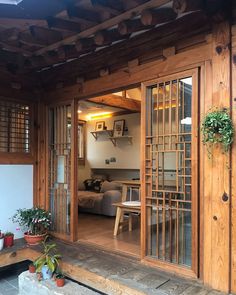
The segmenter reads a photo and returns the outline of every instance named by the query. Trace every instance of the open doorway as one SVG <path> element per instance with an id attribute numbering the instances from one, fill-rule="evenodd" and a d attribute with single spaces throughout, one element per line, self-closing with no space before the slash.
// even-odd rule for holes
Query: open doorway
<path id="1" fill-rule="evenodd" d="M 78 133 L 78 151 L 79 155 L 78 170 L 78 212 L 79 216 L 78 220 L 78 236 L 80 242 L 91 243 L 111 251 L 117 251 L 138 256 L 140 255 L 140 215 L 141 211 L 140 194 L 140 156 L 141 134 L 140 122 L 141 118 L 141 90 L 139 87 L 84 100 L 79 102 L 78 113 L 79 122 Z"/>

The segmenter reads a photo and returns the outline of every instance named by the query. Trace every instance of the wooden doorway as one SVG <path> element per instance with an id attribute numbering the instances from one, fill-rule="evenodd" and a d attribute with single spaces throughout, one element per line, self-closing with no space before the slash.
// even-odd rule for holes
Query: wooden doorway
<path id="1" fill-rule="evenodd" d="M 146 143 L 142 153 L 143 158 L 142 165 L 143 182 L 142 187 L 142 211 L 143 257 L 166 269 L 180 272 L 196 277 L 198 273 L 198 163 L 198 70 L 191 70 L 155 80 L 143 84 L 142 120 L 143 134 L 142 141 Z"/>

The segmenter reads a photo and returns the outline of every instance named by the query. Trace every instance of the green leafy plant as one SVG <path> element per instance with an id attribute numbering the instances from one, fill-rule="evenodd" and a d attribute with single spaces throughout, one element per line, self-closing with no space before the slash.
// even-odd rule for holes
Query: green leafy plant
<path id="1" fill-rule="evenodd" d="M 60 279 L 65 278 L 65 276 L 61 269 L 57 269 L 55 273 L 55 277 L 56 279 Z"/>
<path id="2" fill-rule="evenodd" d="M 224 108 L 222 109 L 215 108 L 208 111 L 208 112 L 204 118 L 201 125 L 201 130 L 203 137 L 203 143 L 207 145 L 208 150 L 208 154 L 210 157 L 211 153 L 209 147 L 211 147 L 216 144 L 220 144 L 222 147 L 224 153 L 229 151 L 231 145 L 233 141 L 234 131 L 233 124 L 229 114 L 228 110 Z"/>
<path id="3" fill-rule="evenodd" d="M 6 231 L 4 235 L 7 236 L 13 236 L 14 234 L 13 233 L 8 231 L 7 233 Z"/>
<path id="4" fill-rule="evenodd" d="M 51 213 L 43 209 L 35 207 L 34 207 L 30 209 L 18 209 L 16 213 L 12 218 L 13 223 L 17 223 L 22 227 L 26 228 L 29 235 L 39 235 L 43 234 L 50 228 L 51 222 Z"/>
<path id="5" fill-rule="evenodd" d="M 57 253 L 56 246 L 56 244 L 54 243 L 48 243 L 47 240 L 48 237 L 47 236 L 43 242 L 42 241 L 43 250 L 43 254 L 37 258 L 34 262 L 34 264 L 36 267 L 36 272 L 41 272 L 43 266 L 46 265 L 47 265 L 50 271 L 53 272 L 54 272 L 59 265 L 59 261 L 61 257 L 61 255 Z"/>

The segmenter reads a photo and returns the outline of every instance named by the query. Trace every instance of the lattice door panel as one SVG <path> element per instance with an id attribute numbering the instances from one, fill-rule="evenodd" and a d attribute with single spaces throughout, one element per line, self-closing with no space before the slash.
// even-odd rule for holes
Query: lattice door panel
<path id="1" fill-rule="evenodd" d="M 66 234 L 70 234 L 70 212 L 71 190 L 71 138 L 70 134 L 71 130 L 71 106 L 58 106 L 49 109 L 49 186 L 48 184 L 49 190 L 50 210 L 52 214 L 53 223 L 52 224 L 52 230 L 57 233 Z"/>
<path id="2" fill-rule="evenodd" d="M 197 109 L 192 109 L 196 107 L 195 99 L 197 99 L 193 93 L 193 76 L 183 78 L 160 81 L 156 84 L 147 87 L 146 91 L 147 95 L 146 102 L 146 146 L 145 150 L 146 156 L 146 164 L 145 168 L 146 186 L 147 234 L 147 255 L 151 256 L 161 261 L 181 265 L 192 268 L 193 262 L 193 250 L 196 244 L 196 233 L 192 234 L 196 229 L 196 220 L 192 221 L 194 212 L 194 216 L 197 209 L 195 204 L 198 197 L 195 190 L 197 179 L 196 163 L 197 153 L 197 140 L 195 134 L 193 137 L 193 129 L 196 128 L 197 116 Z M 194 181 L 194 190 L 192 185 Z"/>

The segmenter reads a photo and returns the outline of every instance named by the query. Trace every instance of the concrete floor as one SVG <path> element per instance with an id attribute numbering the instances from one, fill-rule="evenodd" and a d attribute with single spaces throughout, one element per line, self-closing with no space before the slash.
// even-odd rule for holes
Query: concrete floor
<path id="1" fill-rule="evenodd" d="M 18 275 L 22 272 L 28 269 L 28 266 L 29 262 L 24 262 L 13 266 L 0 269 L 0 295 L 17 295 L 18 293 Z"/>

